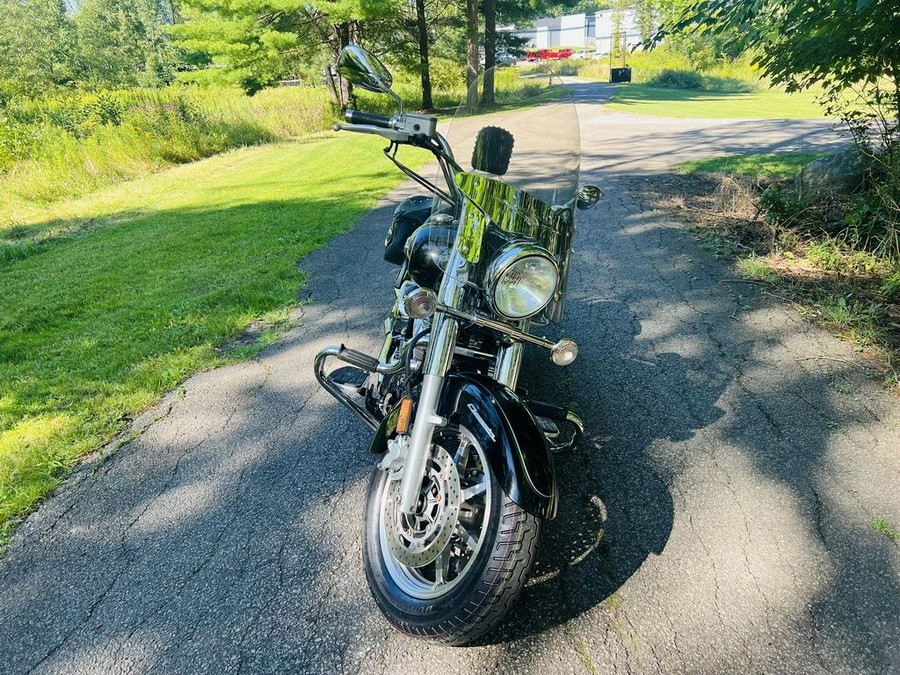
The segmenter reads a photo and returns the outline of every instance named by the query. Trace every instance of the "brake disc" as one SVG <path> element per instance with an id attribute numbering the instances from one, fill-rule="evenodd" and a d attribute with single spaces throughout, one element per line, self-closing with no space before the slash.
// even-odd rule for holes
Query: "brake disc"
<path id="1" fill-rule="evenodd" d="M 401 479 L 391 480 L 385 490 L 383 521 L 389 550 L 399 563 L 412 568 L 422 567 L 435 560 L 448 545 L 456 527 L 461 503 L 460 481 L 456 465 L 448 452 L 439 446 L 434 446 L 434 453 L 428 464 L 428 469 L 422 484 L 415 514 L 408 515 L 399 511 Z"/>

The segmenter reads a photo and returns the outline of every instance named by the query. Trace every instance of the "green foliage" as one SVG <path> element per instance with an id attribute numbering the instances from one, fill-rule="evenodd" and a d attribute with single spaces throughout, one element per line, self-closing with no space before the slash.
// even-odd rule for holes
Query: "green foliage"
<path id="1" fill-rule="evenodd" d="M 665 71 L 689 71 L 698 73 L 703 79 L 703 89 L 710 91 L 752 91 L 759 88 L 759 71 L 745 58 L 719 61 L 701 66 L 693 65 L 692 59 L 666 45 L 651 50 L 637 51 L 627 55 L 626 62 L 632 69 L 632 80 L 636 83 L 646 84 L 658 77 Z M 582 76 L 604 80 L 609 79 L 609 59 L 587 59 L 568 63 Z"/>
<path id="2" fill-rule="evenodd" d="M 896 0 L 821 0 L 812 3 L 800 0 L 691 0 L 683 12 L 669 22 L 664 32 L 668 35 L 690 34 L 731 35 L 734 42 L 754 47 L 754 61 L 775 83 L 785 85 L 789 91 L 819 86 L 825 90 L 824 100 L 829 114 L 840 116 L 848 126 L 858 147 L 888 178 L 888 190 L 872 190 L 870 197 L 890 214 L 895 224 L 900 224 L 900 176 L 900 120 L 900 15 Z"/>
<path id="3" fill-rule="evenodd" d="M 770 282 L 774 281 L 777 276 L 765 259 L 751 255 L 741 260 L 738 265 L 739 271 L 745 276 L 751 279 Z"/>
<path id="4" fill-rule="evenodd" d="M 885 518 L 881 517 L 875 517 L 871 523 L 872 527 L 883 534 L 891 540 L 896 542 L 900 538 L 900 534 L 895 530 Z"/>
<path id="5" fill-rule="evenodd" d="M 665 69 L 651 78 L 647 83 L 651 86 L 690 90 L 701 90 L 705 89 L 705 84 L 703 76 L 694 71 L 678 70 Z"/>
<path id="6" fill-rule="evenodd" d="M 188 162 L 239 146 L 298 136 L 327 129 L 336 115 L 325 90 L 296 87 L 269 90 L 251 98 L 235 89 L 172 88 L 157 91 L 145 90 L 105 91 L 81 94 L 74 93 L 14 101 L 0 120 L 0 196 L 27 201 L 45 202 L 85 194 L 102 186 L 143 175 L 170 165 Z"/>
<path id="7" fill-rule="evenodd" d="M 886 276 L 890 270 L 890 264 L 885 260 L 868 251 L 860 250 L 842 243 L 839 239 L 827 236 L 810 242 L 806 255 L 807 260 L 821 270 L 836 272 L 849 276 L 859 277 Z"/>
<path id="8" fill-rule="evenodd" d="M 844 296 L 830 296 L 813 304 L 814 310 L 825 324 L 841 330 L 847 331 L 851 340 L 858 345 L 865 346 L 876 343 L 883 333 L 883 329 L 879 324 L 879 314 L 883 308 L 879 303 L 864 301 Z"/>
<path id="9" fill-rule="evenodd" d="M 396 7 L 387 0 L 322 0 L 312 3 L 301 0 L 183 0 L 183 11 L 186 21 L 171 28 L 180 46 L 186 50 L 207 54 L 213 66 L 185 74 L 184 79 L 201 82 L 239 85 L 251 94 L 281 79 L 294 78 L 304 72 L 308 77 L 313 74 L 304 66 L 313 64 L 321 75 L 327 62 L 333 62 L 343 42 L 349 39 L 348 27 L 352 24 L 379 19 L 395 14 Z"/>
<path id="10" fill-rule="evenodd" d="M 89 85 L 110 87 L 145 86 L 159 86 L 172 80 L 177 61 L 177 56 L 163 27 L 175 21 L 168 4 L 160 0 L 82 0 L 74 17 L 77 26 L 81 61 L 80 80 Z"/>
<path id="11" fill-rule="evenodd" d="M 717 35 L 736 30 L 740 32 L 742 42 L 757 48 L 755 60 L 774 81 L 798 88 L 821 83 L 840 88 L 885 76 L 896 78 L 900 73 L 900 17 L 895 0 L 823 0 L 813 3 L 802 0 L 693 0 L 679 18 L 669 26 L 669 32 L 696 29 Z"/>
<path id="12" fill-rule="evenodd" d="M 781 185 L 774 184 L 767 187 L 760 197 L 760 206 L 765 214 L 766 220 L 771 226 L 782 229 L 792 229 L 805 233 L 823 233 L 828 234 L 830 229 L 829 224 L 830 220 L 825 217 L 830 212 L 832 205 L 830 200 L 817 200 Z"/>
<path id="13" fill-rule="evenodd" d="M 16 95 L 27 95 L 46 88 L 71 82 L 75 76 L 77 67 L 76 38 L 74 26 L 66 14 L 63 0 L 0 0 L 0 107 L 6 98 Z"/>

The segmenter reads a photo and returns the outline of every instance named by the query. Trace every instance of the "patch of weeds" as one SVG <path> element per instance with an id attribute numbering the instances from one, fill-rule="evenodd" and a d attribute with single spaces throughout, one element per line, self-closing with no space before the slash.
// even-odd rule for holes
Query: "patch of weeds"
<path id="1" fill-rule="evenodd" d="M 872 253 L 864 250 L 858 250 L 846 245 L 842 245 L 836 238 L 827 236 L 820 240 L 810 242 L 807 250 L 806 257 L 816 268 L 826 271 L 831 271 L 850 276 L 870 276 L 879 274 L 883 275 L 890 270 L 889 264 Z"/>
<path id="2" fill-rule="evenodd" d="M 892 528 L 889 522 L 884 517 L 878 517 L 872 520 L 871 525 L 874 529 L 882 533 L 892 541 L 896 542 L 900 537 L 900 533 Z"/>
<path id="3" fill-rule="evenodd" d="M 841 296 L 830 296 L 814 303 L 812 307 L 817 316 L 829 327 L 836 328 L 845 332 L 850 341 L 860 347 L 873 345 L 878 343 L 883 334 L 883 329 L 879 324 L 879 313 L 882 307 L 878 303 L 861 301 L 857 299 Z"/>
<path id="4" fill-rule="evenodd" d="M 828 239 L 821 242 L 814 242 L 810 244 L 807 253 L 807 259 L 815 266 L 822 270 L 837 271 L 841 266 L 842 257 L 837 247 L 832 240 Z"/>
<path id="5" fill-rule="evenodd" d="M 624 604 L 620 598 L 616 595 L 612 595 L 607 598 L 606 603 L 609 609 L 616 611 L 623 610 Z"/>
<path id="6" fill-rule="evenodd" d="M 900 271 L 897 272 L 889 275 L 887 275 L 878 291 L 886 296 L 897 296 L 897 299 L 900 300 Z"/>
<path id="7" fill-rule="evenodd" d="M 778 276 L 765 259 L 752 255 L 738 261 L 737 267 L 741 274 L 749 279 L 766 282 L 773 283 L 777 282 Z"/>

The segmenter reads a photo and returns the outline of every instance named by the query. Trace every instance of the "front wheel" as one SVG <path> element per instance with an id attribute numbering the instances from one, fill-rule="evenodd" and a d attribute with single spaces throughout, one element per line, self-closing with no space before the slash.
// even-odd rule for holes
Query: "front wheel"
<path id="1" fill-rule="evenodd" d="M 364 519 L 363 558 L 368 583 L 379 608 L 393 625 L 411 635 L 455 645 L 471 643 L 499 623 L 524 586 L 536 554 L 541 521 L 523 510 L 503 493 L 492 473 L 483 448 L 465 427 L 452 425 L 436 431 L 415 515 L 406 515 L 398 511 L 400 476 L 376 468 L 370 483 Z"/>

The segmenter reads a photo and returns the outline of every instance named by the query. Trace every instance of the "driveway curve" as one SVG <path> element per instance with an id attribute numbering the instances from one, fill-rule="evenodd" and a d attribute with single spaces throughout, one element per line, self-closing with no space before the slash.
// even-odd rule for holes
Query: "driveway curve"
<path id="1" fill-rule="evenodd" d="M 559 518 L 549 525 L 535 577 L 503 628 L 478 648 L 445 648 L 408 639 L 386 626 L 368 593 L 361 565 L 360 524 L 366 483 L 372 465 L 365 428 L 315 385 L 310 364 L 320 345 L 341 343 L 373 352 L 395 271 L 381 260 L 381 239 L 393 205 L 414 189 L 402 186 L 344 236 L 302 262 L 311 275 L 301 325 L 253 361 L 197 375 L 135 423 L 132 439 L 110 458 L 89 464 L 22 526 L 0 565 L 0 663 L 6 673 L 334 673 L 897 673 L 900 669 L 900 548 L 870 524 L 878 517 L 900 524 L 900 402 L 884 392 L 852 349 L 731 276 L 730 270 L 642 197 L 644 180 L 680 161 L 724 152 L 820 149 L 840 142 L 824 122 L 663 120 L 608 113 L 601 108 L 609 87 L 575 82 L 583 133 L 583 180 L 604 186 L 605 201 L 580 219 L 564 330 L 580 344 L 579 360 L 566 370 L 554 369 L 541 353 L 530 354 L 530 386 L 548 400 L 572 401 L 588 428 L 582 446 L 557 461 L 562 494 Z"/>

